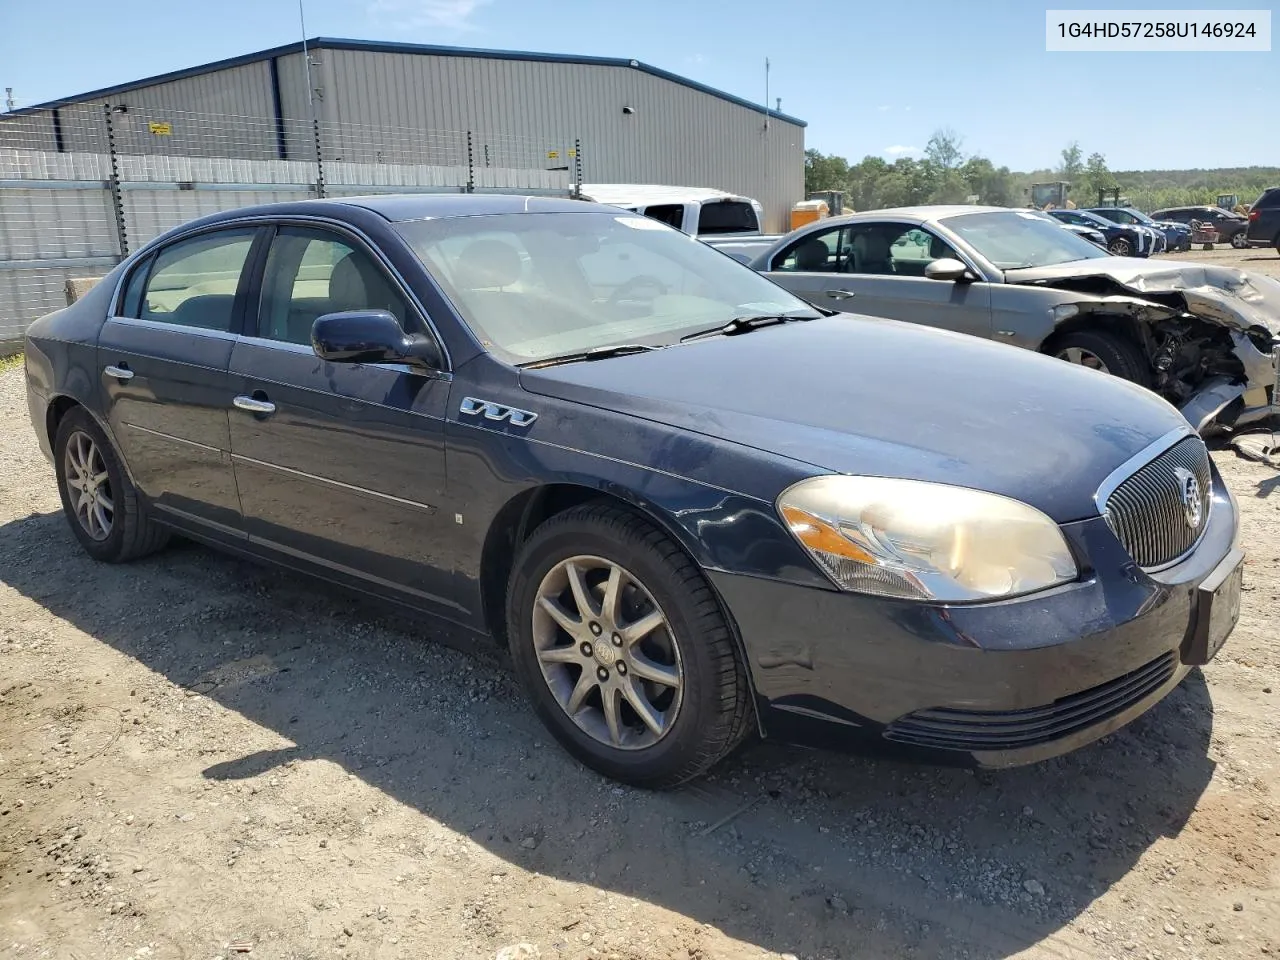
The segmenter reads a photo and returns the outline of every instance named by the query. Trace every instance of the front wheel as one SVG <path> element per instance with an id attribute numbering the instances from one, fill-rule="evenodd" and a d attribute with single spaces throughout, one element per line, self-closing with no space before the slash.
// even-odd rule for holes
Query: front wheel
<path id="1" fill-rule="evenodd" d="M 1149 388 L 1151 384 L 1151 366 L 1140 346 L 1127 338 L 1108 332 L 1097 330 L 1077 330 L 1056 336 L 1045 346 L 1045 352 L 1062 360 L 1084 366 L 1119 377 Z"/>
<path id="2" fill-rule="evenodd" d="M 128 562 L 160 549 L 169 539 L 168 531 L 152 521 L 105 433 L 85 410 L 77 408 L 68 412 L 59 424 L 54 443 L 56 476 L 64 512 L 73 532 L 87 553 L 96 560 L 111 562 Z"/>
<path id="3" fill-rule="evenodd" d="M 1249 244 L 1247 240 L 1245 231 L 1239 231 L 1233 235 L 1230 242 L 1232 247 L 1236 249 L 1244 249 L 1248 248 Z"/>
<path id="4" fill-rule="evenodd" d="M 639 517 L 603 501 L 560 513 L 538 527 L 520 550 L 509 585 L 507 601 L 508 638 L 515 670 L 537 714 L 563 746 L 582 763 L 613 779 L 643 787 L 668 788 L 702 774 L 734 749 L 750 730 L 750 696 L 744 668 L 721 607 L 699 569 L 670 539 Z"/>
<path id="5" fill-rule="evenodd" d="M 1109 243 L 1108 250 L 1113 256 L 1127 257 L 1131 255 L 1132 251 L 1132 246 L 1128 240 L 1124 238 L 1117 238 Z"/>

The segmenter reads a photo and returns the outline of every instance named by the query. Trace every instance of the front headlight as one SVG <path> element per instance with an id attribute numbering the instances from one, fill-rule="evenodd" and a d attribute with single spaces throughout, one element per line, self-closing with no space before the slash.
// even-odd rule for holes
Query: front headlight
<path id="1" fill-rule="evenodd" d="M 904 479 L 831 475 L 802 480 L 781 493 L 776 505 L 787 527 L 841 589 L 880 596 L 944 602 L 967 602 L 1005 598 L 1040 590 L 1075 579 L 1079 572 L 1059 527 L 1043 513 L 1020 501 L 968 488 Z"/>

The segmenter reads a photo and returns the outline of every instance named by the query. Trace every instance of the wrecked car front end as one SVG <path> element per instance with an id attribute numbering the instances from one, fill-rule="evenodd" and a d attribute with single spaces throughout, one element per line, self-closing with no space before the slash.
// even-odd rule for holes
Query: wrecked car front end
<path id="1" fill-rule="evenodd" d="M 1117 327 L 1142 345 L 1152 366 L 1152 388 L 1179 409 L 1200 433 L 1213 428 L 1238 429 L 1280 412 L 1280 281 L 1231 268 L 1199 264 L 1169 265 L 1119 259 L 1093 260 L 1006 272 L 1005 283 L 1034 286 L 1059 292 L 1051 309 L 1054 332 L 1086 326 L 1098 328 Z"/>

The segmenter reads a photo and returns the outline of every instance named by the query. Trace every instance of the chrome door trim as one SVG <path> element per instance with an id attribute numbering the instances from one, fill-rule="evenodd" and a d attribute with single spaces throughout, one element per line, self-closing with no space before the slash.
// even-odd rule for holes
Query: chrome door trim
<path id="1" fill-rule="evenodd" d="M 173 442 L 197 448 L 204 451 L 225 455 L 226 452 L 218 448 L 187 439 L 174 436 L 129 422 L 122 424 L 130 429 Z"/>
<path id="2" fill-rule="evenodd" d="M 109 365 L 104 368 L 104 374 L 113 378 L 124 381 L 129 381 L 135 376 L 134 372 L 128 369 L 114 365 Z"/>
<path id="3" fill-rule="evenodd" d="M 309 473 L 291 468 L 232 453 L 231 457 L 233 462 L 239 462 L 285 473 L 304 479 L 382 500 L 431 512 L 438 509 L 432 505 L 403 498 Z"/>

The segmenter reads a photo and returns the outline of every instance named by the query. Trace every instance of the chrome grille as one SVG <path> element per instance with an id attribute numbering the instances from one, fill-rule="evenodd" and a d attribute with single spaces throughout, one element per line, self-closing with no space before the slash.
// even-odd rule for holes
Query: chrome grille
<path id="1" fill-rule="evenodd" d="M 1171 563 L 1191 550 L 1207 525 L 1212 488 L 1209 457 L 1205 444 L 1197 437 L 1188 437 L 1157 457 L 1119 484 L 1106 500 L 1104 514 L 1110 526 L 1129 553 L 1142 568 L 1154 568 Z"/>

